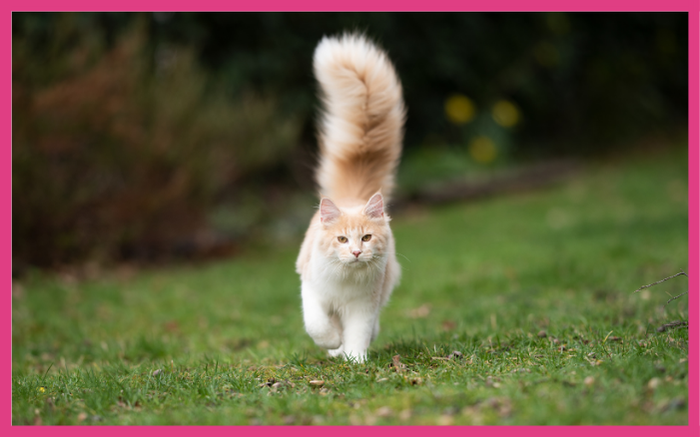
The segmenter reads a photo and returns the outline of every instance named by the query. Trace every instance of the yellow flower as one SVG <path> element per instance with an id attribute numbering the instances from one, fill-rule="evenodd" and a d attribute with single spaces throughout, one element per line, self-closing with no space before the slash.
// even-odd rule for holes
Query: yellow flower
<path id="1" fill-rule="evenodd" d="M 504 127 L 511 127 L 517 124 L 520 118 L 520 113 L 517 107 L 509 101 L 505 100 L 501 100 L 494 105 L 492 112 L 493 119 L 500 125 Z"/>
<path id="2" fill-rule="evenodd" d="M 455 94 L 448 98 L 445 103 L 445 113 L 450 121 L 455 124 L 464 124 L 470 122 L 474 117 L 476 113 L 476 109 L 471 99 L 461 94 Z"/>
<path id="3" fill-rule="evenodd" d="M 42 387 L 38 387 L 38 391 L 43 392 L 41 393 L 45 392 L 45 387 L 41 386 Z"/>
<path id="4" fill-rule="evenodd" d="M 470 154 L 475 161 L 482 164 L 487 164 L 494 161 L 498 152 L 495 144 L 488 136 L 477 136 L 469 144 L 468 149 Z"/>

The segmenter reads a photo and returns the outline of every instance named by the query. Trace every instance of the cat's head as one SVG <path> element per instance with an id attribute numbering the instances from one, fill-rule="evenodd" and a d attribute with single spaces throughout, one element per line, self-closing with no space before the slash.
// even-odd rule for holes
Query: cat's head
<path id="1" fill-rule="evenodd" d="M 322 237 L 321 244 L 327 257 L 349 266 L 359 267 L 374 264 L 383 259 L 390 240 L 389 219 L 384 211 L 384 202 L 381 194 L 377 193 L 371 197 L 367 203 L 353 208 L 340 208 L 328 198 L 322 198 L 320 205 L 320 219 L 322 226 Z"/>

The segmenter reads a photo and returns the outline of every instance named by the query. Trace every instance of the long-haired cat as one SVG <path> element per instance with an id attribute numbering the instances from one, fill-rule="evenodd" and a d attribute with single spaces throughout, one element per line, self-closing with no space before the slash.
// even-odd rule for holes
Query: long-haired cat
<path id="1" fill-rule="evenodd" d="M 312 219 L 297 259 L 296 268 L 301 277 L 304 324 L 307 332 L 318 346 L 329 350 L 331 356 L 343 356 L 357 362 L 365 362 L 369 345 L 379 333 L 379 312 L 386 303 L 400 276 L 400 266 L 396 260 L 394 239 L 389 224 L 390 219 L 385 210 L 385 204 L 393 187 L 395 170 L 400 157 L 405 115 L 401 85 L 387 55 L 362 35 L 348 34 L 335 38 L 323 38 L 314 52 L 314 71 L 322 92 L 324 111 L 320 126 L 320 161 L 315 175 L 322 196 L 319 209 Z"/>

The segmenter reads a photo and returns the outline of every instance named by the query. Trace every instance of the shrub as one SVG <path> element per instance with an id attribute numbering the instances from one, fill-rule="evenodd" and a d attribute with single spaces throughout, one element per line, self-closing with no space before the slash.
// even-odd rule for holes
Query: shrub
<path id="1" fill-rule="evenodd" d="M 289 154 L 298 137 L 298 121 L 279 116 L 274 99 L 251 94 L 232 102 L 222 90 L 224 85 L 198 66 L 192 49 L 180 46 L 149 47 L 144 21 L 138 20 L 109 48 L 94 41 L 100 36 L 79 27 L 79 17 L 67 14 L 54 22 L 53 35 L 66 44 L 38 60 L 29 41 L 16 37 L 13 44 L 13 263 L 46 266 L 91 259 L 104 260 L 134 256 L 149 257 L 168 252 L 204 226 L 205 216 L 223 189 L 235 187 L 236 183 L 253 172 L 276 165 Z"/>

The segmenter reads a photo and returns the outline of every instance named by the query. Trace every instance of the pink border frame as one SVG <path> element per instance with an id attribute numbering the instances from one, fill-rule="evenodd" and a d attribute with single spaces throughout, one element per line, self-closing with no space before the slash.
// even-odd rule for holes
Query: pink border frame
<path id="1" fill-rule="evenodd" d="M 151 1 L 145 2 L 130 0 L 97 5 L 93 1 L 77 0 L 62 1 L 60 6 L 45 0 L 25 1 L 9 0 L 3 21 L 7 24 L 0 51 L 7 63 L 0 74 L 5 85 L 0 93 L 6 104 L 1 122 L 3 135 L 8 143 L 0 152 L 8 171 L 0 188 L 0 195 L 7 211 L 1 216 L 3 224 L 0 240 L 5 248 L 0 254 L 0 265 L 10 279 L 12 257 L 11 250 L 11 152 L 11 93 L 12 11 L 90 11 L 98 9 L 114 11 L 153 11 L 162 10 L 185 11 L 383 11 L 391 10 L 412 11 L 624 11 L 668 11 L 689 12 L 689 240 L 689 316 L 691 320 L 689 336 L 689 425 L 672 427 L 596 427 L 595 432 L 607 434 L 629 433 L 638 436 L 655 436 L 669 431 L 675 437 L 700 435 L 700 395 L 698 325 L 699 305 L 698 232 L 700 181 L 699 120 L 699 32 L 700 2 L 696 0 L 541 0 L 528 1 L 504 0 L 477 1 L 433 0 L 428 2 L 385 0 L 356 0 L 347 4 L 333 4 L 327 0 L 304 0 L 296 2 L 285 2 L 277 0 L 260 0 L 256 2 L 225 2 L 221 0 L 204 0 L 197 2 L 169 1 Z M 349 435 L 356 431 L 351 427 L 335 427 L 331 430 L 321 427 L 286 427 L 282 430 L 275 427 L 209 427 L 205 432 L 219 435 L 233 432 L 246 434 L 261 433 L 271 435 L 279 430 L 286 434 L 304 436 L 330 432 L 341 435 Z M 515 432 L 536 435 L 557 435 L 563 432 L 573 436 L 588 436 L 592 430 L 589 426 L 575 427 L 472 427 L 460 431 L 482 435 L 486 433 L 505 436 Z M 11 426 L 11 378 L 6 383 L 9 389 L 0 402 L 8 417 L 3 428 L 12 435 L 34 435 L 44 432 L 46 428 Z M 11 375 L 11 293 L 6 293 L 10 302 L 3 312 L 7 315 L 2 339 L 3 347 L 2 374 Z M 95 433 L 117 435 L 125 431 L 120 427 L 51 427 L 50 432 L 58 435 Z M 193 427 L 160 427 L 155 430 L 138 427 L 127 431 L 146 434 L 155 431 L 187 435 L 198 430 Z M 432 431 L 423 427 L 402 428 L 370 427 L 361 431 L 372 433 L 396 432 L 417 434 Z"/>

